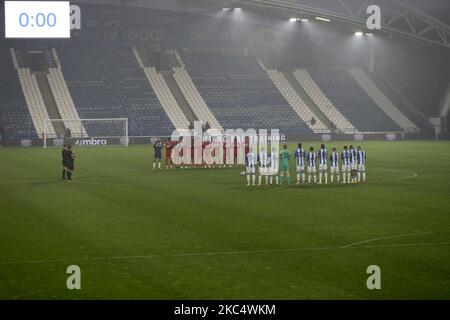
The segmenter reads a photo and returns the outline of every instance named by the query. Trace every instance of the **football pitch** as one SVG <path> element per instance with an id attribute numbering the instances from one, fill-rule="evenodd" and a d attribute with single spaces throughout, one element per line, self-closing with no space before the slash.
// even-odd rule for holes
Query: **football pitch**
<path id="1" fill-rule="evenodd" d="M 77 157 L 73 183 L 61 180 L 61 150 L 36 148 L 0 148 L 0 299 L 428 299 L 450 299 L 450 142 L 394 142 L 362 142 L 367 154 L 367 183 L 357 185 L 265 186 L 247 187 L 239 168 L 152 170 L 152 146 L 133 146 L 126 148 L 74 148 Z M 369 290 L 366 285 L 367 267 L 375 264 L 381 268 L 381 290 Z M 67 269 L 71 264 L 81 267 L 81 290 L 67 290 Z M 327 143 L 328 151 L 335 144 L 340 151 L 344 143 Z M 295 160 L 291 159 L 291 175 L 295 181 Z M 320 142 L 303 144 L 318 149 Z M 292 153 L 296 143 L 289 143 Z"/>

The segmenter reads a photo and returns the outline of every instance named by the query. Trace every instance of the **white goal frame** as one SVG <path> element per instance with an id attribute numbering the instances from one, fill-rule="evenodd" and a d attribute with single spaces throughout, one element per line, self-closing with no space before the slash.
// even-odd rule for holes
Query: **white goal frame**
<path id="1" fill-rule="evenodd" d="M 129 130 L 128 118 L 108 118 L 86 119 L 67 119 L 45 119 L 43 122 L 43 133 L 42 137 L 43 143 L 43 148 L 48 148 L 47 139 L 67 139 L 67 137 L 62 138 L 51 134 L 52 136 L 49 135 L 49 128 L 53 128 L 53 123 L 61 123 L 67 128 L 68 128 L 67 124 L 70 123 L 79 122 L 80 132 L 76 132 L 74 136 L 70 137 L 70 139 L 124 139 L 124 143 L 118 144 L 114 146 L 129 146 L 129 139 L 128 128 Z M 105 135 L 100 135 L 90 136 L 84 127 L 83 122 L 95 122 L 93 121 L 106 122 L 112 122 L 123 121 L 124 125 L 124 134 L 115 136 Z"/>

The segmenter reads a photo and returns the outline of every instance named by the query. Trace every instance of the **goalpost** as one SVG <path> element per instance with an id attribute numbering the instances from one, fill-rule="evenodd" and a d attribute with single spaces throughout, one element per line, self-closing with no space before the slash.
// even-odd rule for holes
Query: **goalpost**
<path id="1" fill-rule="evenodd" d="M 61 146 L 65 144 L 71 144 L 75 146 L 86 147 L 117 146 L 129 146 L 128 125 L 128 118 L 105 118 L 103 119 L 48 119 L 44 120 L 42 140 L 44 149 L 51 146 Z"/>

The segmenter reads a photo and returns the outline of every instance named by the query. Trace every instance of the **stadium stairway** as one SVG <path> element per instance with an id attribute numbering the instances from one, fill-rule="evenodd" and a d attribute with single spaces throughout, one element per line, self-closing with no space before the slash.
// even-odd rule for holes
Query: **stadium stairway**
<path id="1" fill-rule="evenodd" d="M 36 78 L 37 84 L 47 111 L 49 118 L 53 120 L 59 120 L 62 118 L 55 100 L 53 96 L 51 87 L 47 78 L 47 72 L 37 72 L 33 74 Z M 57 138 L 64 137 L 66 129 L 63 122 L 52 122 L 53 127 Z"/>
<path id="2" fill-rule="evenodd" d="M 353 133 L 357 131 L 355 127 L 336 107 L 328 98 L 322 91 L 306 70 L 296 69 L 293 74 L 295 78 L 303 89 L 309 96 L 316 105 L 335 127 L 344 133 Z"/>
<path id="3" fill-rule="evenodd" d="M 173 71 L 162 71 L 160 72 L 164 79 L 168 87 L 176 101 L 180 109 L 181 109 L 189 123 L 193 123 L 198 120 L 197 116 L 195 114 L 187 101 L 173 76 Z"/>
<path id="4" fill-rule="evenodd" d="M 350 69 L 349 72 L 355 80 L 372 100 L 398 125 L 407 133 L 417 133 L 420 131 L 419 128 L 402 113 L 400 111 L 386 96 L 367 75 L 363 70 L 359 69 Z"/>
<path id="5" fill-rule="evenodd" d="M 267 73 L 269 77 L 280 92 L 288 102 L 293 109 L 308 125 L 312 129 L 314 133 L 330 133 L 330 131 L 316 115 L 311 111 L 309 107 L 298 94 L 287 79 L 284 74 L 274 69 L 269 70 L 264 68 L 264 67 L 260 61 L 260 64 Z M 316 119 L 314 125 L 312 119 Z"/>
<path id="6" fill-rule="evenodd" d="M 292 73 L 288 72 L 284 72 L 283 74 L 292 87 L 298 95 L 305 103 L 313 114 L 318 119 L 328 128 L 331 133 L 335 127 L 333 124 L 314 103 L 309 96 L 303 89 L 295 78 Z"/>
<path id="7" fill-rule="evenodd" d="M 183 94 L 186 99 L 191 107 L 197 118 L 204 123 L 208 122 L 212 128 L 223 130 L 222 127 L 206 104 L 185 68 L 185 66 L 180 55 L 176 52 L 174 54 L 180 66 L 173 67 L 173 74 L 174 78 Z"/>
<path id="8" fill-rule="evenodd" d="M 62 72 L 59 58 L 55 49 L 52 49 L 51 53 L 54 61 L 54 67 L 49 67 L 49 73 L 46 75 L 55 101 L 64 124 L 66 128 L 70 129 L 72 137 L 80 137 L 86 135 L 86 131 L 84 127 L 80 122 L 80 118 L 68 89 L 66 81 Z"/>
<path id="9" fill-rule="evenodd" d="M 56 136 L 54 128 L 49 123 L 44 121 L 50 118 L 47 110 L 42 96 L 40 92 L 38 82 L 37 84 L 36 76 L 32 74 L 28 68 L 19 68 L 17 70 L 22 89 L 34 124 L 39 137 L 42 138 L 44 131 L 48 134 L 52 136 Z"/>
<path id="10" fill-rule="evenodd" d="M 183 129 L 187 130 L 189 127 L 189 121 L 181 109 L 167 84 L 162 74 L 157 71 L 155 67 L 149 67 L 145 66 L 144 62 L 141 58 L 140 53 L 135 47 L 133 50 L 134 54 L 139 64 L 143 69 L 146 76 L 148 80 L 150 85 L 155 93 L 159 101 L 163 107 L 167 115 L 176 129 Z M 150 55 L 148 52 L 147 54 L 149 57 Z"/>
<path id="11" fill-rule="evenodd" d="M 42 138 L 44 131 L 51 136 L 57 136 L 54 127 L 49 123 L 45 121 L 50 118 L 44 101 L 40 91 L 38 83 L 35 75 L 31 73 L 30 69 L 26 67 L 19 67 L 19 63 L 17 58 L 15 49 L 11 49 L 11 52 L 21 86 L 31 117 L 33 123 L 38 136 L 38 137 Z M 26 55 L 23 51 L 20 54 L 21 59 Z M 26 61 L 24 58 L 20 65 L 25 65 Z"/>
<path id="12" fill-rule="evenodd" d="M 25 51 L 26 50 L 14 50 L 18 54 L 17 62 L 24 68 L 30 70 L 31 65 L 38 71 L 31 71 L 31 77 L 34 77 L 38 86 L 36 94 L 40 93 L 44 105 L 48 115 L 47 119 L 58 120 L 64 120 L 62 121 L 46 122 L 47 128 L 47 136 L 51 138 L 66 136 L 66 128 L 70 129 L 74 136 L 79 136 L 85 132 L 82 125 L 80 130 L 79 117 L 69 93 L 67 87 L 64 77 L 61 72 L 59 59 L 55 49 L 50 50 L 46 49 L 39 50 L 32 55 Z M 54 132 L 50 129 L 53 127 Z M 25 71 L 24 76 L 27 76 Z M 41 99 L 38 97 L 38 101 Z"/>
<path id="13" fill-rule="evenodd" d="M 403 131 L 388 115 L 379 108 L 376 104 L 364 91 L 353 78 L 349 73 L 347 69 L 335 68 L 317 68 L 309 71 L 312 77 L 329 99 L 336 107 L 360 132 L 369 133 L 394 132 Z"/>
<path id="14" fill-rule="evenodd" d="M 428 117 L 426 116 L 403 95 L 395 86 L 384 74 L 381 70 L 377 70 L 373 73 L 366 74 L 391 102 L 410 120 L 417 126 L 419 127 L 422 133 L 435 134 L 435 130 L 434 125 L 431 124 Z"/>

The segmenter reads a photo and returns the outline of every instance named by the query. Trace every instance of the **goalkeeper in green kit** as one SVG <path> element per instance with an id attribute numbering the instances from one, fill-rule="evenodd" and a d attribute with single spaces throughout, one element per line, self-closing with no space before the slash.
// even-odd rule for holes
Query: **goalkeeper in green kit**
<path id="1" fill-rule="evenodd" d="M 289 167 L 290 153 L 287 145 L 283 145 L 283 149 L 280 153 L 280 185 L 282 185 L 284 181 L 284 177 L 286 174 L 288 184 L 292 183 L 291 182 L 289 170 Z"/>

